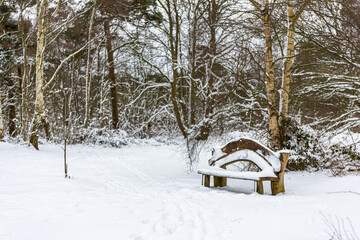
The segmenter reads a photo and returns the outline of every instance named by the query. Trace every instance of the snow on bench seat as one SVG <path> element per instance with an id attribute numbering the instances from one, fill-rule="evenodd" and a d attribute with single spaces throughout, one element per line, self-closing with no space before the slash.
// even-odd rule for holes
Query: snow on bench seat
<path id="1" fill-rule="evenodd" d="M 277 178 L 277 177 L 274 172 L 270 172 L 264 171 L 256 172 L 244 171 L 246 172 L 235 171 L 231 171 L 216 166 L 206 169 L 199 169 L 198 173 L 206 175 L 210 175 L 220 177 L 248 180 L 258 181 L 262 179 L 263 178 Z"/>

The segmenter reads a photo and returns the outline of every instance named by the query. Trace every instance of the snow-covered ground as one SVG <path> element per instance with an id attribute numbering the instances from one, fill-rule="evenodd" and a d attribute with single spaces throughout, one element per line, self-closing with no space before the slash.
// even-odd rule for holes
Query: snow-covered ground
<path id="1" fill-rule="evenodd" d="M 352 233 L 348 218 L 359 237 L 360 233 L 360 176 L 352 176 L 333 178 L 321 173 L 286 173 L 286 194 L 275 196 L 253 194 L 254 186 L 253 182 L 236 180 L 229 181 L 230 188 L 224 189 L 205 188 L 201 186 L 201 177 L 196 174 L 188 174 L 179 147 L 175 145 L 147 144 L 129 146 L 119 149 L 96 147 L 72 146 L 68 148 L 68 160 L 71 179 L 64 179 L 63 170 L 63 152 L 60 145 L 45 144 L 39 151 L 19 145 L 0 143 L 0 240 L 105 240 L 140 239 L 169 240 L 246 239 L 329 239 L 327 222 L 332 222 L 334 226 L 344 223 L 344 228 Z M 207 153 L 202 157 L 199 167 L 204 167 L 207 163 Z"/>

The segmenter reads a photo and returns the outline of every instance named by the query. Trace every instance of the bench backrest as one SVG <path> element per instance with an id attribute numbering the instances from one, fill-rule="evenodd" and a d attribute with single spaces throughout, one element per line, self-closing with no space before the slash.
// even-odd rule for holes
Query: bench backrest
<path id="1" fill-rule="evenodd" d="M 240 138 L 239 140 L 233 141 L 227 144 L 223 147 L 219 149 L 213 149 L 213 157 L 209 161 L 209 165 L 218 165 L 222 167 L 232 163 L 236 161 L 248 161 L 252 162 L 262 169 L 267 166 L 272 167 L 275 172 L 280 172 L 281 168 L 280 155 L 272 151 L 272 150 L 260 143 L 255 140 L 246 138 Z"/>

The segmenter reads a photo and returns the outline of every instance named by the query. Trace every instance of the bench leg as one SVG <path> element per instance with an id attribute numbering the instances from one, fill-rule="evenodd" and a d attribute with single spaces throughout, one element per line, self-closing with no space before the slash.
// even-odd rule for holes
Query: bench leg
<path id="1" fill-rule="evenodd" d="M 214 176 L 214 187 L 223 187 L 227 185 L 227 179 L 226 177 L 222 177 Z"/>
<path id="2" fill-rule="evenodd" d="M 227 178 L 225 177 L 218 177 L 214 176 L 214 186 L 217 187 L 223 187 L 227 185 Z M 220 167 L 226 170 L 226 166 L 222 166 L 224 167 Z"/>
<path id="3" fill-rule="evenodd" d="M 210 187 L 210 175 L 204 175 L 204 186 L 206 187 Z"/>
<path id="4" fill-rule="evenodd" d="M 219 187 L 225 187 L 227 184 L 227 178 L 225 177 L 220 177 L 219 180 Z"/>
<path id="5" fill-rule="evenodd" d="M 263 182 L 264 181 L 260 180 L 258 181 L 257 182 L 257 193 L 262 194 L 264 194 Z"/>

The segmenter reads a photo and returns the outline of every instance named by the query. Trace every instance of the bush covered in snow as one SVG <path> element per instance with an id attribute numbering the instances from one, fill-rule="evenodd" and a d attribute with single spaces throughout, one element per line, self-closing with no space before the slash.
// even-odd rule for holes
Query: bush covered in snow
<path id="1" fill-rule="evenodd" d="M 175 145 L 179 144 L 180 140 L 174 137 L 164 136 L 156 136 L 152 138 L 139 138 L 127 133 L 126 131 L 117 129 L 95 128 L 83 128 L 79 129 L 72 129 L 68 135 L 67 139 L 69 144 L 76 144 L 95 145 L 99 146 L 119 148 L 132 144 L 138 144 L 161 145 L 167 145 L 171 144 Z M 64 140 L 60 138 L 58 139 L 54 139 L 54 141 L 60 143 Z"/>
<path id="2" fill-rule="evenodd" d="M 323 169 L 336 176 L 355 172 L 360 174 L 360 134 L 356 134 L 349 132 L 340 134 L 332 132 L 323 133 L 308 126 L 301 125 L 295 122 L 288 122 L 286 126 L 287 131 L 283 133 L 287 140 L 284 143 L 284 149 L 288 149 L 293 151 L 288 162 L 287 169 L 291 171 L 315 171 Z M 208 141 L 204 149 L 209 153 L 214 146 L 223 146 L 230 141 L 244 137 L 252 138 L 270 147 L 269 136 L 265 131 L 257 130 L 259 131 L 234 131 L 222 136 L 212 136 Z M 240 170 L 255 170 L 247 163 L 243 163 L 236 167 Z"/>
<path id="3" fill-rule="evenodd" d="M 321 142 L 317 132 L 311 129 L 307 129 L 291 121 L 288 121 L 283 123 L 285 131 L 283 132 L 285 141 L 284 146 L 285 149 L 293 150 L 295 152 L 291 156 L 288 163 L 288 169 L 293 170 L 303 170 L 311 168 L 319 169 L 321 159 L 324 153 L 324 149 L 320 142 Z"/>
<path id="4" fill-rule="evenodd" d="M 325 157 L 321 165 L 326 169 L 331 170 L 332 174 L 337 176 L 338 175 L 343 175 L 347 173 L 354 172 L 360 172 L 360 155 L 359 151 L 355 145 L 343 146 L 339 144 L 335 144 L 328 147 Z"/>
<path id="5" fill-rule="evenodd" d="M 319 132 L 306 126 L 302 126 L 293 122 L 288 122 L 287 125 L 285 135 L 287 139 L 283 147 L 294 151 L 289 160 L 288 167 L 289 170 L 310 170 L 327 169 L 331 171 L 333 175 L 342 175 L 348 172 L 360 172 L 360 150 L 358 147 L 358 141 L 355 139 L 347 139 L 337 138 L 337 140 L 329 141 L 329 137 L 331 139 L 336 136 L 329 133 L 326 137 Z M 352 133 L 346 133 L 348 137 Z"/>
<path id="6" fill-rule="evenodd" d="M 128 144 L 129 143 L 129 139 L 128 135 L 125 131 L 121 130 L 114 130 L 95 128 L 91 128 L 87 129 L 83 128 L 78 131 L 78 132 L 73 134 L 69 139 L 71 144 L 87 143 L 97 145 L 102 145 L 114 147 L 121 147 Z"/>

